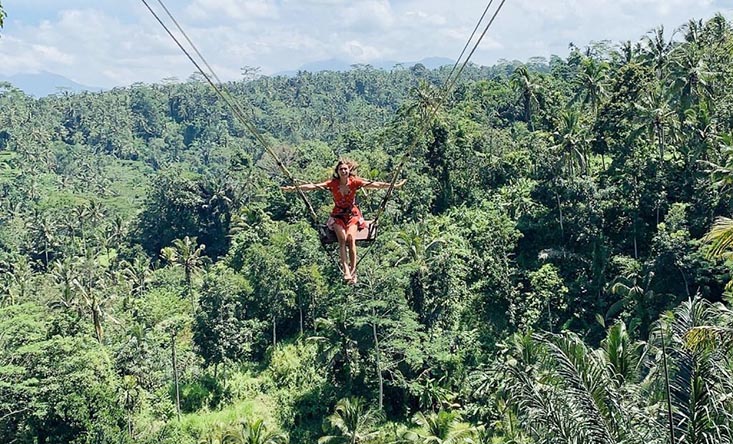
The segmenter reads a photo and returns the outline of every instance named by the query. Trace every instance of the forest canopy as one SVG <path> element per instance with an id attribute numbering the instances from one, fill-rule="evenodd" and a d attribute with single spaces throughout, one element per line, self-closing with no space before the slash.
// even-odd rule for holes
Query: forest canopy
<path id="1" fill-rule="evenodd" d="M 636 41 L 595 43 L 571 49 L 569 55 L 468 67 L 444 102 L 441 88 L 451 67 L 430 70 L 419 64 L 387 71 L 360 64 L 347 72 L 301 72 L 293 76 L 249 76 L 222 86 L 247 109 L 247 116 L 298 180 L 326 180 L 341 156 L 357 160 L 361 177 L 387 182 L 409 147 L 409 158 L 399 176 L 408 182 L 387 203 L 376 242 L 362 251 L 358 285 L 342 284 L 332 248 L 322 248 L 299 197 L 279 190 L 287 182 L 272 157 L 200 77 L 75 94 L 65 91 L 43 98 L 30 97 L 9 83 L 0 83 L 0 441 L 10 443 L 431 443 L 731 443 L 733 420 L 731 349 L 731 184 L 733 180 L 733 29 L 724 15 L 688 21 L 672 34 L 660 26 Z M 375 212 L 385 192 L 372 190 L 357 196 L 367 217 Z M 332 207 L 329 193 L 310 193 L 314 210 L 324 221 Z"/>

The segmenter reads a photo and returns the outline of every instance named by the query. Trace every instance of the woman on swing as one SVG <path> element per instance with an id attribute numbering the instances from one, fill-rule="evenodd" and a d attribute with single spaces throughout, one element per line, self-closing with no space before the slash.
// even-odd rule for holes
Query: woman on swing
<path id="1" fill-rule="evenodd" d="M 288 192 L 297 190 L 310 191 L 318 189 L 326 189 L 332 192 L 334 203 L 334 207 L 327 222 L 327 227 L 335 232 L 339 245 L 339 252 L 343 273 L 343 279 L 351 284 L 356 283 L 356 271 L 357 257 L 355 240 L 357 231 L 366 228 L 366 223 L 355 201 L 356 193 L 360 188 L 371 189 L 386 189 L 390 188 L 390 183 L 365 180 L 354 175 L 358 165 L 351 160 L 341 159 L 336 165 L 331 179 L 321 183 L 314 183 L 292 186 L 280 187 L 284 191 Z M 395 189 L 401 187 L 406 181 L 403 180 L 394 184 Z"/>

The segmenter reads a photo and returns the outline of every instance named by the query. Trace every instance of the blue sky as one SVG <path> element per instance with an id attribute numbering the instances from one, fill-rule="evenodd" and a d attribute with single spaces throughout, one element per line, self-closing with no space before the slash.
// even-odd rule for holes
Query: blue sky
<path id="1" fill-rule="evenodd" d="M 296 69 L 309 62 L 338 59 L 351 63 L 369 63 L 381 60 L 414 61 L 433 56 L 456 59 L 487 3 L 482 0 L 167 0 L 164 2 L 223 79 L 237 79 L 243 66 L 260 67 L 263 74 Z M 50 71 L 86 85 L 108 87 L 128 85 L 137 81 L 153 83 L 169 77 L 186 78 L 195 70 L 139 0 L 1 0 L 8 16 L 0 33 L 0 74 L 7 75 L 27 72 Z M 534 56 L 567 55 L 569 42 L 581 47 L 598 40 L 637 40 L 654 27 L 664 25 L 670 36 L 673 30 L 691 18 L 708 19 L 718 12 L 733 21 L 733 0 L 506 0 L 504 7 L 472 61 L 491 65 L 501 58 L 524 60 Z M 157 0 L 148 0 L 151 5 L 160 9 Z M 501 0 L 495 0 L 493 10 Z"/>

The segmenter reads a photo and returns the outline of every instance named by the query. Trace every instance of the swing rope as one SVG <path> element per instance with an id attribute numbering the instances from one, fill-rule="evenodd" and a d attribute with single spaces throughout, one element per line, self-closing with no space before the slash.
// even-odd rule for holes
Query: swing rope
<path id="1" fill-rule="evenodd" d="M 506 0 L 502 0 L 471 51 L 454 77 L 450 76 L 455 72 L 455 68 L 458 64 L 467 47 L 474 36 L 476 31 L 494 0 L 490 0 L 486 8 L 469 39 L 453 69 L 447 78 L 442 89 L 442 94 L 439 95 L 439 99 L 435 106 L 430 107 L 430 112 L 427 118 L 421 119 L 420 126 L 420 130 L 415 134 L 421 134 L 427 131 L 428 125 L 435 117 L 445 102 L 447 97 L 451 91 L 472 56 L 476 50 L 502 8 Z M 419 138 L 415 137 L 412 143 L 402 156 L 400 161 L 396 169 L 393 174 L 389 187 L 379 207 L 374 220 L 375 224 L 386 208 L 386 204 L 394 190 L 394 186 L 399 175 L 406 162 L 419 143 Z"/>
<path id="2" fill-rule="evenodd" d="M 255 125 L 250 122 L 239 102 L 233 98 L 229 92 L 217 85 L 212 79 L 212 76 L 219 85 L 223 84 L 204 57 L 165 5 L 162 0 L 158 0 L 158 2 L 195 52 L 208 69 L 208 74 L 199 64 L 153 9 L 146 0 L 141 0 L 149 11 L 200 73 L 230 109 L 234 115 L 256 139 L 269 155 L 270 154 L 279 168 L 293 185 L 297 180 L 290 172 L 268 142 Z M 312 205 L 303 191 L 296 187 L 298 193 L 308 209 L 312 227 L 318 227 L 318 218 Z"/>
<path id="3" fill-rule="evenodd" d="M 419 129 L 415 134 L 422 134 L 426 132 L 430 123 L 435 117 L 445 102 L 460 76 L 496 18 L 507 0 L 502 0 L 470 52 L 453 78 L 450 77 L 456 72 L 456 68 L 480 25 L 483 21 L 494 0 L 490 0 L 487 6 L 467 42 L 456 63 L 446 79 L 436 105 L 430 107 L 430 113 L 421 119 Z M 412 143 L 404 153 L 398 165 L 393 174 L 388 188 L 379 206 L 375 217 L 371 223 L 377 224 L 378 220 L 386 209 L 386 205 L 394 190 L 396 181 L 408 159 L 419 143 L 419 138 L 415 137 Z M 359 263 L 371 252 L 371 244 L 364 254 L 360 256 L 354 268 L 358 268 Z"/>
<path id="4" fill-rule="evenodd" d="M 233 98 L 229 92 L 218 86 L 223 84 L 213 69 L 165 5 L 162 0 L 157 1 L 199 58 L 208 69 L 208 74 L 200 65 L 167 26 L 146 0 L 141 0 L 148 10 L 210 85 L 230 109 L 234 115 L 256 139 L 265 150 L 274 159 L 277 166 L 292 184 L 303 182 L 293 176 L 273 149 L 271 145 L 256 127 L 247 117 L 239 102 Z M 490 0 L 445 82 L 436 104 L 430 107 L 430 112 L 421 119 L 419 129 L 415 134 L 421 134 L 427 131 L 429 123 L 434 119 L 466 66 L 502 8 L 506 0 L 502 0 L 492 17 L 458 71 L 456 69 L 461 59 L 484 19 L 493 2 Z M 397 179 L 408 159 L 419 143 L 419 138 L 415 137 L 412 144 L 404 153 L 393 174 L 388 188 L 379 206 L 372 224 L 376 225 L 379 219 L 384 212 L 387 204 L 394 190 Z M 312 225 L 318 232 L 320 226 L 317 215 L 312 205 L 303 191 L 296 184 L 295 188 L 308 210 Z M 355 265 L 355 269 L 363 258 L 371 252 L 371 245 L 365 254 L 361 256 Z"/>

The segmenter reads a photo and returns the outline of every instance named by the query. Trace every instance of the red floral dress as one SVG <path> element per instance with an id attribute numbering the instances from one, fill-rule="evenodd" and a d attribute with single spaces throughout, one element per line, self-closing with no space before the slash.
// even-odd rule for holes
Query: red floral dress
<path id="1" fill-rule="evenodd" d="M 337 224 L 341 226 L 345 229 L 352 225 L 358 225 L 359 230 L 365 228 L 366 224 L 361 212 L 356 204 L 355 199 L 357 190 L 364 185 L 364 180 L 354 177 L 349 177 L 348 182 L 349 191 L 345 194 L 341 193 L 339 179 L 331 179 L 327 184 L 328 189 L 332 192 L 334 202 L 334 206 L 327 223 L 329 229 L 334 230 L 334 225 Z"/>

